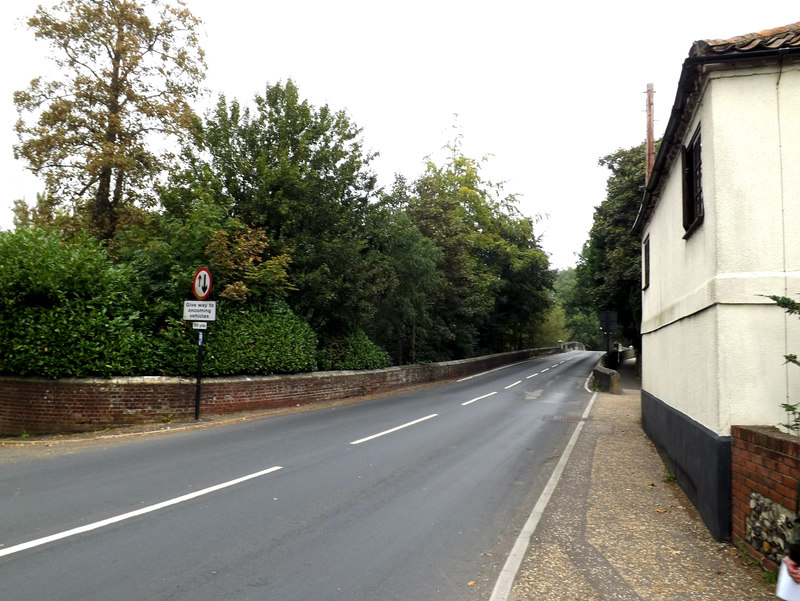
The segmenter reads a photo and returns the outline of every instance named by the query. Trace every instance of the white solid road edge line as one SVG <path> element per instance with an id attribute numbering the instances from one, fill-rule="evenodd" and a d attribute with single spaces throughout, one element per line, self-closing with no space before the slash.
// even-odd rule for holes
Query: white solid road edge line
<path id="1" fill-rule="evenodd" d="M 0 557 L 6 556 L 62 539 L 87 532 L 162 509 L 177 504 L 262 476 L 280 470 L 282 466 L 276 466 L 185 495 L 100 521 L 10 547 L 5 549 L 0 549 Z"/>
<path id="2" fill-rule="evenodd" d="M 515 579 L 537 526 L 563 472 L 585 422 L 580 421 L 570 439 L 566 448 L 520 533 L 498 577 L 489 601 L 507 601 L 514 583 Z M 587 418 L 596 399 L 597 393 L 595 391 L 583 415 L 583 419 Z"/>
<path id="3" fill-rule="evenodd" d="M 438 414 L 432 414 L 430 415 L 410 422 L 385 431 L 351 442 L 350 445 L 357 445 L 374 439 L 397 431 L 409 427 L 438 416 Z"/>

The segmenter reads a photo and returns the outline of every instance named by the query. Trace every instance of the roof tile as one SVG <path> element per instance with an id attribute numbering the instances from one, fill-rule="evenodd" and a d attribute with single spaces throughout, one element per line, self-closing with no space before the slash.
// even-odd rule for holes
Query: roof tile
<path id="1" fill-rule="evenodd" d="M 691 56 L 706 56 L 714 54 L 720 54 L 746 52 L 759 49 L 776 49 L 784 47 L 795 47 L 800 46 L 800 21 L 789 25 L 734 37 L 729 39 L 721 39 L 703 40 L 695 42 L 690 53 Z"/>

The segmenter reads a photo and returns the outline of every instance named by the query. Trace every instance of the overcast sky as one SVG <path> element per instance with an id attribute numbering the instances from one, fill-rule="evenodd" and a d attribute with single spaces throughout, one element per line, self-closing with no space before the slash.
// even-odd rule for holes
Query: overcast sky
<path id="1" fill-rule="evenodd" d="M 373 164 L 383 186 L 390 186 L 396 172 L 411 180 L 423 173 L 425 156 L 441 157 L 441 148 L 458 133 L 463 136 L 462 151 L 471 158 L 488 157 L 482 175 L 495 182 L 505 182 L 505 192 L 519 195 L 521 212 L 529 216 L 544 215 L 536 230 L 555 268 L 573 267 L 591 226 L 594 208 L 604 200 L 608 171 L 598 166 L 598 158 L 643 142 L 646 128 L 645 92 L 648 82 L 655 85 L 656 137 L 663 133 L 676 90 L 681 65 L 694 40 L 727 38 L 800 21 L 799 1 L 740 2 L 729 0 L 674 0 L 662 3 L 624 0 L 558 2 L 441 0 L 392 2 L 376 0 L 185 0 L 189 9 L 204 21 L 202 40 L 209 66 L 205 86 L 211 90 L 210 105 L 220 92 L 246 103 L 271 84 L 291 78 L 309 103 L 347 110 L 351 120 L 362 128 L 366 148 L 381 154 Z M 15 0 L 2 3 L 3 76 L 0 80 L 0 228 L 11 228 L 11 205 L 17 197 L 33 202 L 40 187 L 13 157 L 15 111 L 11 95 L 45 70 L 46 45 L 36 42 L 24 23 L 39 3 L 51 7 L 52 1 Z"/>

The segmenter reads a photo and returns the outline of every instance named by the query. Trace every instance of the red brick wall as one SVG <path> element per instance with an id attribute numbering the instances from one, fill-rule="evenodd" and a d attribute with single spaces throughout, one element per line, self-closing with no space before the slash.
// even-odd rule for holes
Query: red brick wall
<path id="1" fill-rule="evenodd" d="M 110 426 L 159 421 L 171 415 L 176 416 L 193 413 L 194 399 L 194 381 L 189 379 L 151 377 L 145 378 L 44 380 L 25 378 L 0 378 L 0 435 L 12 435 L 86 431 Z"/>
<path id="2" fill-rule="evenodd" d="M 144 377 L 137 378 L 48 380 L 0 377 L 0 435 L 9 436 L 94 430 L 112 426 L 151 422 L 194 415 L 195 380 L 190 378 Z M 214 378 L 203 379 L 201 389 L 201 414 L 216 414 L 312 403 L 367 395 L 439 380 L 451 380 L 536 356 L 557 352 L 557 349 L 534 349 L 458 361 L 374 370 L 339 372 L 318 372 L 285 376 Z"/>
<path id="3" fill-rule="evenodd" d="M 743 544 L 750 554 L 762 561 L 767 569 L 776 570 L 777 565 L 766 557 L 762 549 L 753 548 L 747 541 L 746 532 L 746 522 L 750 513 L 751 501 L 751 493 L 757 493 L 780 505 L 792 513 L 797 511 L 796 496 L 798 478 L 800 478 L 800 437 L 783 433 L 773 427 L 759 426 L 733 426 L 731 430 L 732 467 L 732 537 L 734 544 Z"/>

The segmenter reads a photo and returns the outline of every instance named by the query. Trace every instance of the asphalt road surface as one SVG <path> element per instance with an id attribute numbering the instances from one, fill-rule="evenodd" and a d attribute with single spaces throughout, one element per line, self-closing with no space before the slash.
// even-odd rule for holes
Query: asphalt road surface
<path id="1" fill-rule="evenodd" d="M 342 406 L 81 449 L 0 462 L 0 600 L 5 601 L 207 601 L 417 601 L 487 599 L 516 536 L 542 490 L 591 395 L 584 386 L 598 353 L 572 352 L 517 364 L 459 381 L 399 395 Z"/>

